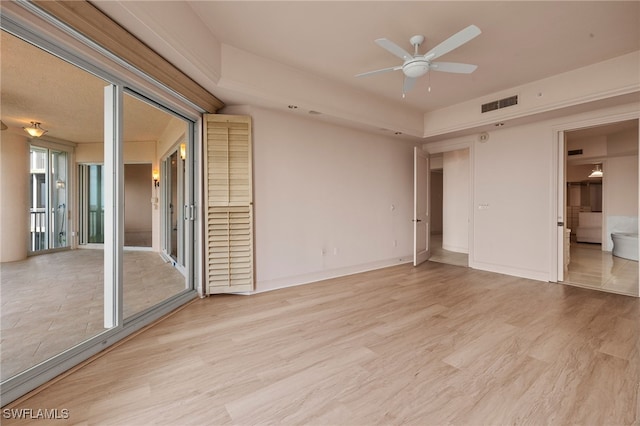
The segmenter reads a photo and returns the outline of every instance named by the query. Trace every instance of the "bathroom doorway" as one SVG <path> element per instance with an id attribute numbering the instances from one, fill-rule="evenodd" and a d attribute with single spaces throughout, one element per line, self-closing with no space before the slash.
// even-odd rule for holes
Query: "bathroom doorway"
<path id="1" fill-rule="evenodd" d="M 564 220 L 562 251 L 559 261 L 563 268 L 561 281 L 565 284 L 633 296 L 640 296 L 640 286 L 638 282 L 639 269 L 636 250 L 635 256 L 613 255 L 612 233 L 626 233 L 638 235 L 638 148 L 640 144 L 638 129 L 638 119 L 632 119 L 569 130 L 564 132 L 563 166 L 562 183 L 564 190 L 563 198 Z"/>

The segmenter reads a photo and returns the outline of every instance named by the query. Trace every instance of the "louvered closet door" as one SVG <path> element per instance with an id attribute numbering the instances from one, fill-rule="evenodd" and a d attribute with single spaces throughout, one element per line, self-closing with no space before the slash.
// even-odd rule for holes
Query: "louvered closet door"
<path id="1" fill-rule="evenodd" d="M 253 290 L 253 223 L 251 125 L 250 117 L 214 114 L 205 116 L 205 151 L 206 187 L 205 191 L 206 205 L 206 277 L 208 294 L 221 293 L 248 292 Z"/>

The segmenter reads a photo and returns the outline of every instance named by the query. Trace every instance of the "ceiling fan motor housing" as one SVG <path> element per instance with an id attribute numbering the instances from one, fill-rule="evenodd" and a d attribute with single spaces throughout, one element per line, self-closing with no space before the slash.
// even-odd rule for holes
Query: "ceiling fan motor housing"
<path id="1" fill-rule="evenodd" d="M 417 58 L 408 61 L 403 64 L 402 69 L 403 73 L 408 77 L 412 78 L 416 78 L 425 75 L 429 70 L 429 62 L 421 58 Z"/>

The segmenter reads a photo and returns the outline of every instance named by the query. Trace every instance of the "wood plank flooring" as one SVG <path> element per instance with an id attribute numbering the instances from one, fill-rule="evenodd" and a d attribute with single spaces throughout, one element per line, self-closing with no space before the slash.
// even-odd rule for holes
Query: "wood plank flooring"
<path id="1" fill-rule="evenodd" d="M 530 280 L 437 263 L 428 262 L 416 268 L 404 265 L 251 296 L 213 296 L 193 303 L 31 397 L 10 406 L 14 409 L 68 409 L 69 420 L 56 420 L 54 424 L 157 425 L 283 424 L 342 425 L 401 424 L 431 425 L 450 424 L 481 425 L 526 424 L 637 425 L 640 376 L 640 299 Z M 45 424 L 39 420 L 3 419 L 3 424 Z"/>

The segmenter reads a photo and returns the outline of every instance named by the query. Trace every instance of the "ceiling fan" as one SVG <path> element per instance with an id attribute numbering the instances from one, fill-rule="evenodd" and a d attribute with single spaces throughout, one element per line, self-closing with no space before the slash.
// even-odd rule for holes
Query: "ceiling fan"
<path id="1" fill-rule="evenodd" d="M 438 58 L 468 42 L 480 34 L 481 30 L 476 25 L 470 25 L 439 44 L 423 55 L 418 55 L 418 49 L 425 39 L 423 35 L 416 35 L 410 38 L 410 42 L 414 49 L 414 54 L 412 55 L 402 48 L 393 42 L 385 38 L 376 39 L 375 42 L 380 46 L 396 56 L 404 60 L 402 65 L 357 74 L 356 77 L 360 77 L 393 71 L 402 70 L 404 75 L 403 92 L 403 96 L 412 89 L 416 81 L 416 79 L 426 74 L 429 70 L 443 72 L 467 74 L 472 72 L 478 67 L 476 65 L 448 62 L 431 62 Z"/>

